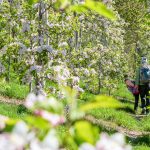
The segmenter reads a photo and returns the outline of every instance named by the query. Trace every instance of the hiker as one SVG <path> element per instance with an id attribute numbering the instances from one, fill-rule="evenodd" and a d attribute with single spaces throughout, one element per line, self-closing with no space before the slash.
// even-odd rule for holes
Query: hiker
<path id="1" fill-rule="evenodd" d="M 125 83 L 128 89 L 133 95 L 135 100 L 134 106 L 134 110 L 135 114 L 137 111 L 139 99 L 139 91 L 135 86 L 135 81 L 134 81 L 130 79 L 129 79 L 128 75 L 125 75 L 124 78 Z"/>
<path id="2" fill-rule="evenodd" d="M 141 61 L 141 65 L 140 66 L 137 70 L 136 76 L 136 80 L 135 85 L 136 83 L 136 88 L 139 89 L 140 94 L 141 98 L 142 111 L 141 114 L 147 114 L 149 113 L 149 109 L 148 107 L 150 103 L 149 100 L 149 94 L 150 86 L 149 88 L 150 78 L 150 67 L 147 62 L 147 58 L 146 57 L 142 57 Z"/>

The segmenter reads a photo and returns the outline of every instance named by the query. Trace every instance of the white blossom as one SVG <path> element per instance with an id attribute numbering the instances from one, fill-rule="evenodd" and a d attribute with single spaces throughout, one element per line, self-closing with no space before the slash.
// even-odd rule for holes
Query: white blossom
<path id="1" fill-rule="evenodd" d="M 15 143 L 11 142 L 10 137 L 10 135 L 8 134 L 0 134 L 0 150 L 6 150 L 4 149 L 11 150 L 16 150 L 18 148 L 16 144 L 15 146 Z"/>
<path id="2" fill-rule="evenodd" d="M 8 119 L 8 117 L 1 115 L 0 116 L 0 130 L 4 128 L 5 126 L 5 124 Z"/>
<path id="3" fill-rule="evenodd" d="M 54 71 L 59 72 L 61 71 L 62 67 L 60 66 L 54 66 L 53 69 L 54 67 Z"/>
<path id="4" fill-rule="evenodd" d="M 42 66 L 36 65 L 30 67 L 30 72 L 34 71 L 35 70 L 37 72 L 41 72 L 42 68 Z"/>
<path id="5" fill-rule="evenodd" d="M 65 98 L 65 96 L 63 92 L 59 91 L 57 92 L 57 96 L 60 100 Z"/>
<path id="6" fill-rule="evenodd" d="M 119 133 L 116 133 L 111 136 L 111 137 L 114 141 L 123 146 L 125 143 L 125 136 L 123 134 Z"/>
<path id="7" fill-rule="evenodd" d="M 89 70 L 85 68 L 84 70 L 84 74 L 87 76 L 91 75 L 90 74 Z"/>
<path id="8" fill-rule="evenodd" d="M 55 27 L 54 26 L 54 25 L 55 24 L 51 23 L 46 24 L 51 28 Z"/>
<path id="9" fill-rule="evenodd" d="M 71 16 L 68 16 L 67 15 L 66 20 L 70 21 L 71 20 Z"/>
<path id="10" fill-rule="evenodd" d="M 23 43 L 17 42 L 13 42 L 15 43 L 9 43 L 11 44 L 4 46 L 1 50 L 1 54 L 3 54 L 1 55 L 6 54 L 7 49 L 12 46 L 16 45 L 20 46 L 19 53 L 19 54 L 23 54 L 26 50 L 27 52 L 27 48 Z"/>
<path id="11" fill-rule="evenodd" d="M 57 137 L 56 134 L 55 130 L 51 129 L 53 130 L 50 130 L 49 132 L 42 142 L 41 142 L 37 139 L 32 140 L 30 146 L 30 150 L 59 150 L 59 142 Z"/>
<path id="12" fill-rule="evenodd" d="M 40 4 L 41 3 L 38 3 L 34 4 L 33 8 L 38 8 Z"/>
<path id="13" fill-rule="evenodd" d="M 5 72 L 5 68 L 1 63 L 0 61 L 0 73 L 4 73 Z"/>
<path id="14" fill-rule="evenodd" d="M 31 93 L 27 96 L 25 103 L 25 105 L 27 108 L 31 108 L 35 105 L 34 104 L 37 100 L 37 98 L 35 94 Z"/>
<path id="15" fill-rule="evenodd" d="M 22 78 L 22 82 L 25 83 L 31 83 L 33 79 L 33 77 L 28 71 L 25 76 Z"/>
<path id="16" fill-rule="evenodd" d="M 90 71 L 92 75 L 98 74 L 97 73 L 95 70 L 95 69 L 92 68 Z"/>
<path id="17" fill-rule="evenodd" d="M 13 129 L 12 133 L 14 133 L 22 136 L 26 136 L 29 129 L 26 124 L 22 121 L 21 121 L 17 123 Z"/>
<path id="18" fill-rule="evenodd" d="M 66 50 L 62 50 L 62 55 L 65 56 L 66 56 L 67 52 Z"/>
<path id="19" fill-rule="evenodd" d="M 120 150 L 131 150 L 131 147 L 129 145 L 125 145 L 125 140 L 124 136 L 119 133 L 112 135 L 114 136 L 108 137 L 110 136 L 105 133 L 102 133 L 101 136 L 100 140 L 97 142 L 96 146 L 96 150 L 103 150 L 101 149 L 106 150 L 113 150 L 111 149 Z"/>
<path id="20" fill-rule="evenodd" d="M 103 3 L 112 3 L 112 0 L 103 0 Z"/>
<path id="21" fill-rule="evenodd" d="M 22 32 L 28 32 L 30 29 L 30 25 L 29 21 L 25 20 L 26 19 L 21 19 L 22 25 Z"/>
<path id="22" fill-rule="evenodd" d="M 38 40 L 38 36 L 34 34 L 31 34 L 31 39 L 34 43 L 35 42 Z"/>
<path id="23" fill-rule="evenodd" d="M 60 106 L 60 104 L 55 98 L 52 97 L 48 98 L 47 103 L 47 105 L 48 105 L 54 108 L 54 109 L 58 109 Z"/>
<path id="24" fill-rule="evenodd" d="M 0 0 L 0 4 L 4 3 L 3 2 L 3 0 Z"/>
<path id="25" fill-rule="evenodd" d="M 68 43 L 66 42 L 61 42 L 60 44 L 59 42 L 59 47 L 64 47 L 68 46 Z"/>
<path id="26" fill-rule="evenodd" d="M 25 61 L 27 65 L 33 65 L 35 63 L 35 59 L 34 56 L 30 56 L 30 57 L 25 60 L 27 61 Z"/>
<path id="27" fill-rule="evenodd" d="M 26 126 L 25 122 L 21 121 L 17 123 L 13 129 L 11 136 L 11 139 L 14 144 L 18 147 L 22 147 L 26 144 L 28 143 L 27 138 L 29 129 L 27 125 Z"/>
<path id="28" fill-rule="evenodd" d="M 82 21 L 84 19 L 84 15 L 80 15 L 82 16 L 79 16 L 79 20 Z"/>
<path id="29" fill-rule="evenodd" d="M 41 110 L 37 110 L 36 109 L 35 114 L 40 116 L 48 121 L 53 125 L 51 126 L 56 126 L 65 122 L 65 118 L 64 117 L 57 114 L 53 114 L 47 111 Z"/>
<path id="30" fill-rule="evenodd" d="M 51 46 L 47 45 L 43 45 L 35 48 L 37 52 L 41 53 L 44 49 L 45 50 L 48 52 L 53 53 L 53 48 Z"/>
<path id="31" fill-rule="evenodd" d="M 58 139 L 56 135 L 56 131 L 53 129 L 51 130 L 50 130 L 46 137 L 44 139 L 42 143 L 44 146 L 52 150 L 59 150 L 59 143 Z"/>
<path id="32" fill-rule="evenodd" d="M 79 148 L 79 150 L 96 150 L 96 148 L 92 145 L 88 143 L 83 143 Z"/>
<path id="33" fill-rule="evenodd" d="M 73 88 L 74 89 L 79 92 L 84 92 L 84 90 L 77 85 L 73 86 Z"/>
<path id="34" fill-rule="evenodd" d="M 71 77 L 72 79 L 72 84 L 75 85 L 79 84 L 80 78 L 76 76 Z"/>

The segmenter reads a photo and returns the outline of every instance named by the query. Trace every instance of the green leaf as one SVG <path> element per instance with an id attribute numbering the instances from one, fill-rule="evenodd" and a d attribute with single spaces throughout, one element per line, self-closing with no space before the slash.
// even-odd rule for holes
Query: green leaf
<path id="1" fill-rule="evenodd" d="M 97 13 L 112 20 L 115 20 L 116 18 L 113 12 L 106 7 L 103 3 L 94 1 L 92 0 L 86 0 L 85 4 L 82 4 L 70 6 L 70 9 L 73 11 L 75 11 L 79 13 L 83 12 L 85 13 L 89 10 L 95 11 Z"/>
<path id="2" fill-rule="evenodd" d="M 30 128 L 32 128 L 36 129 L 38 138 L 41 140 L 43 140 L 45 136 L 46 136 L 48 132 L 51 128 L 51 127 L 48 121 L 44 120 L 43 118 L 31 116 L 29 116 L 25 119 Z"/>
<path id="3" fill-rule="evenodd" d="M 94 143 L 98 140 L 99 136 L 99 131 L 98 127 L 90 125 L 92 124 L 86 121 L 79 121 L 77 122 L 76 122 L 74 126 L 73 135 L 75 140 L 79 145 L 85 142 L 92 144 L 96 144 Z"/>
<path id="4" fill-rule="evenodd" d="M 83 106 L 80 107 L 80 110 L 83 111 L 87 111 L 92 109 L 101 108 L 118 108 L 122 107 L 120 103 L 115 99 L 111 97 L 105 96 L 96 96 L 93 102 L 88 103 Z"/>
<path id="5" fill-rule="evenodd" d="M 10 119 L 6 121 L 6 126 L 4 130 L 4 131 L 9 132 L 11 132 L 14 127 L 19 120 L 17 119 Z"/>
<path id="6" fill-rule="evenodd" d="M 68 103 L 74 103 L 72 102 L 76 101 L 77 92 L 69 87 L 62 87 L 61 89 L 64 95 L 67 99 Z"/>
<path id="7" fill-rule="evenodd" d="M 81 5 L 73 5 L 68 8 L 72 11 L 74 11 L 80 13 L 87 13 L 88 11 L 88 9 L 83 5 L 79 6 Z"/>
<path id="8" fill-rule="evenodd" d="M 85 6 L 92 10 L 98 13 L 103 16 L 113 20 L 115 19 L 115 16 L 111 10 L 107 9 L 107 8 L 104 4 L 99 2 L 95 2 L 91 0 L 87 0 L 85 5 L 87 5 Z"/>
<path id="9" fill-rule="evenodd" d="M 65 9 L 69 4 L 70 6 L 70 0 L 61 0 L 61 4 L 60 9 L 64 10 L 62 9 Z"/>
<path id="10" fill-rule="evenodd" d="M 59 9 L 63 10 L 67 8 L 71 3 L 71 1 L 69 0 L 57 0 L 54 5 L 55 8 L 59 10 Z"/>
<path id="11" fill-rule="evenodd" d="M 50 125 L 49 122 L 39 117 L 29 116 L 27 117 L 25 118 L 27 119 L 25 119 L 28 124 L 32 127 L 35 127 L 36 128 L 45 130 L 50 129 Z"/>
<path id="12" fill-rule="evenodd" d="M 70 118 L 72 121 L 75 120 L 82 118 L 84 118 L 82 117 L 86 114 L 84 112 L 77 109 L 73 110 L 70 112 Z"/>
<path id="13" fill-rule="evenodd" d="M 28 0 L 28 4 L 30 5 L 34 5 L 33 4 L 38 2 L 38 0 Z"/>

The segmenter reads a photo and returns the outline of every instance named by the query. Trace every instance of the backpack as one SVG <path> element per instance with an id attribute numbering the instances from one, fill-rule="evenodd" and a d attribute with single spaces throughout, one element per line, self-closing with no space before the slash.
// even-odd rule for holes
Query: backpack
<path id="1" fill-rule="evenodd" d="M 134 87 L 136 86 L 130 87 L 132 86 L 127 85 L 128 90 L 134 95 L 138 95 L 139 94 L 139 90 L 136 88 Z M 135 81 L 130 80 L 134 85 L 135 85 Z"/>
<path id="2" fill-rule="evenodd" d="M 133 87 L 131 92 L 132 92 L 133 95 L 138 95 L 139 94 L 139 90 L 137 88 Z"/>
<path id="3" fill-rule="evenodd" d="M 150 82 L 150 66 L 142 66 L 140 69 L 140 83 L 146 83 Z"/>

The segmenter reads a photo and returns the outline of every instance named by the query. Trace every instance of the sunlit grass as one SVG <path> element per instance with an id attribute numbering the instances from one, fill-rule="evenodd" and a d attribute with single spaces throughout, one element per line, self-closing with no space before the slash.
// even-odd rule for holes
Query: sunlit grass
<path id="1" fill-rule="evenodd" d="M 17 83 L 13 82 L 8 83 L 4 81 L 1 81 L 0 84 L 0 95 L 7 96 L 11 98 L 22 99 L 23 99 L 28 95 L 29 91 L 29 87 L 25 85 L 21 85 Z"/>
<path id="2" fill-rule="evenodd" d="M 134 145 L 133 150 L 150 150 L 150 147 L 148 146 L 135 146 Z"/>
<path id="3" fill-rule="evenodd" d="M 0 101 L 0 114 L 3 115 L 4 115 L 11 118 L 21 118 L 25 117 L 28 113 L 25 108 L 24 108 L 20 106 L 12 105 L 13 104 L 1 103 Z"/>
<path id="4" fill-rule="evenodd" d="M 124 83 L 120 83 L 117 87 L 116 91 L 115 89 L 114 92 L 111 94 L 114 96 L 123 97 L 121 98 L 132 99 L 130 100 L 134 99 L 133 96 L 128 90 L 125 84 Z"/>
<path id="5" fill-rule="evenodd" d="M 119 111 L 114 109 L 96 109 L 89 112 L 89 114 L 90 114 L 98 119 L 103 119 L 109 121 L 113 122 L 111 123 L 115 123 L 119 126 L 125 127 L 125 128 L 133 130 L 141 130 L 139 123 L 139 121 L 138 121 L 131 116 L 127 113 L 123 111 Z"/>

